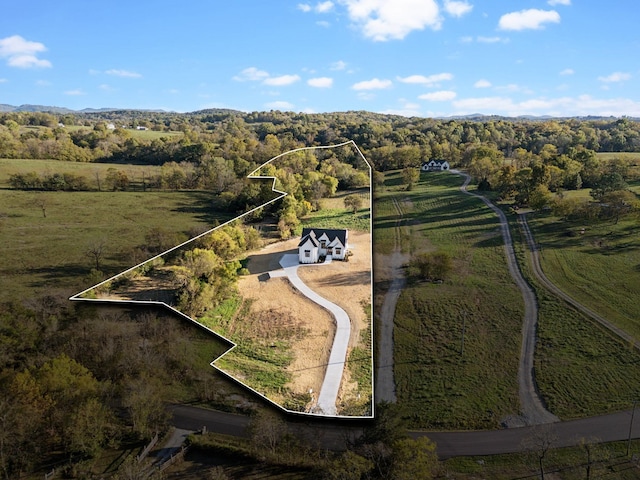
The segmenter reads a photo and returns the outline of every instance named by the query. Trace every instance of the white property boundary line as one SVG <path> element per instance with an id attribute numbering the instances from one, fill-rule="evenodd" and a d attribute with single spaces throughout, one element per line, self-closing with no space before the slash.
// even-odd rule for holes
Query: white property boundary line
<path id="1" fill-rule="evenodd" d="M 171 248 L 86 289 L 70 297 L 70 301 L 119 304 L 120 305 L 151 305 L 165 307 L 179 316 L 214 335 L 231 345 L 229 349 L 212 361 L 210 365 L 224 375 L 274 406 L 290 414 L 319 417 L 336 418 L 365 419 L 373 418 L 375 414 L 375 373 L 373 360 L 375 340 L 374 332 L 373 251 L 373 168 L 352 139 L 341 144 L 297 148 L 278 155 L 264 163 L 247 175 L 248 179 L 272 179 L 272 191 L 280 195 L 269 201 Z M 371 414 L 367 416 L 347 416 L 300 412 L 287 409 L 269 398 L 264 394 L 247 385 L 231 374 L 215 365 L 217 361 L 221 359 L 236 348 L 236 343 L 164 302 L 109 299 L 99 299 L 81 298 L 84 294 L 107 283 L 115 280 L 138 268 L 181 248 L 219 229 L 283 198 L 290 194 L 276 188 L 277 177 L 256 175 L 259 170 L 281 157 L 300 151 L 336 148 L 351 145 L 369 169 L 369 207 L 370 211 L 369 228 L 371 239 L 369 243 L 371 263 L 370 268 L 370 280 L 371 312 L 370 318 L 371 336 Z"/>

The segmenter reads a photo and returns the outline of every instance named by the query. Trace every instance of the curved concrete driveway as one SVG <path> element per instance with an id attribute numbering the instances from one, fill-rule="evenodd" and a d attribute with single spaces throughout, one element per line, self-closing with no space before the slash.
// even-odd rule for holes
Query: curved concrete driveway
<path id="1" fill-rule="evenodd" d="M 498 215 L 500 222 L 500 227 L 505 246 L 507 264 L 511 275 L 521 291 L 525 305 L 525 313 L 522 332 L 522 344 L 518 375 L 520 409 L 520 419 L 513 419 L 508 426 L 533 425 L 558 422 L 558 418 L 547 410 L 541 400 L 536 387 L 534 368 L 534 357 L 538 314 L 537 301 L 534 293 L 523 277 L 518 267 L 506 216 L 503 211 L 494 205 L 483 196 L 467 191 L 466 188 L 470 182 L 471 177 L 465 173 L 454 170 L 450 172 L 466 177 L 461 189 L 464 193 L 479 198 Z"/>
<path id="2" fill-rule="evenodd" d="M 294 287 L 311 300 L 327 310 L 332 314 L 336 322 L 336 330 L 328 364 L 325 373 L 325 377 L 318 398 L 317 406 L 320 411 L 314 413 L 329 415 L 337 415 L 336 403 L 343 373 L 351 331 L 350 319 L 347 314 L 342 308 L 320 296 L 306 285 L 298 276 L 297 269 L 305 265 L 300 263 L 296 254 L 284 254 L 280 261 L 283 271 L 270 272 L 271 277 L 287 277 Z"/>

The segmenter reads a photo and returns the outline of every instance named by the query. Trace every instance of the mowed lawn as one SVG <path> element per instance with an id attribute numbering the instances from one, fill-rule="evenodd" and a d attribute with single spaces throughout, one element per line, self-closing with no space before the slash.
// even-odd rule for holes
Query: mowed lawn
<path id="1" fill-rule="evenodd" d="M 431 251 L 445 251 L 453 258 L 454 268 L 443 284 L 435 284 L 411 280 L 401 295 L 396 309 L 394 337 L 394 367 L 398 401 L 413 428 L 455 429 L 496 428 L 507 415 L 518 413 L 517 376 L 524 306 L 521 295 L 508 272 L 498 219 L 479 199 L 468 196 L 458 190 L 463 178 L 448 172 L 425 174 L 410 192 L 398 183 L 397 174 L 389 174 L 387 191 L 378 191 L 375 201 L 375 252 L 388 253 L 399 240 L 403 251 L 413 254 Z M 398 233 L 394 231 L 399 218 L 392 199 L 396 200 L 403 214 Z"/>
<path id="2" fill-rule="evenodd" d="M 96 278 L 88 276 L 95 261 L 85 252 L 94 246 L 104 243 L 104 257 L 100 268 L 108 277 L 136 264 L 130 251 L 145 243 L 145 235 L 156 227 L 167 233 L 175 232 L 184 236 L 191 230 L 202 230 L 230 217 L 226 214 L 213 211 L 211 193 L 198 191 L 162 192 L 37 192 L 0 189 L 0 243 L 2 250 L 0 261 L 0 301 L 25 298 L 54 290 L 69 293 L 75 293 L 94 284 Z"/>

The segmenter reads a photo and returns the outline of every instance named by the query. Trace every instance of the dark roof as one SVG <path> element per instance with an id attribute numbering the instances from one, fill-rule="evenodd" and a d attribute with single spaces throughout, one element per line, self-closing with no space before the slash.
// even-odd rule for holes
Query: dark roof
<path id="1" fill-rule="evenodd" d="M 315 238 L 319 238 L 321 236 L 326 233 L 330 241 L 332 241 L 337 237 L 342 244 L 346 246 L 347 230 L 343 229 L 334 229 L 312 228 L 303 228 L 302 235 L 302 239 L 299 246 L 305 241 L 306 241 L 306 237 L 310 235 Z"/>

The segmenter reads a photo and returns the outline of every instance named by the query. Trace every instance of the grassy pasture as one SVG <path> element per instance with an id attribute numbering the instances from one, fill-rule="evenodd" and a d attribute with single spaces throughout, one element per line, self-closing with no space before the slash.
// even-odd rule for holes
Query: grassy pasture
<path id="1" fill-rule="evenodd" d="M 114 168 L 125 172 L 133 184 L 142 183 L 143 174 L 147 179 L 153 175 L 159 175 L 161 171 L 161 167 L 157 166 L 113 164 L 103 163 L 65 162 L 66 161 L 35 159 L 0 159 L 0 188 L 5 187 L 9 187 L 9 179 L 12 174 L 23 174 L 35 171 L 40 174 L 71 173 L 77 175 L 86 177 L 91 187 L 97 189 L 96 178 L 97 173 L 103 182 L 109 168 Z"/>
<path id="2" fill-rule="evenodd" d="M 133 128 L 126 128 L 125 130 L 131 137 L 146 140 L 153 140 L 165 137 L 169 138 L 174 137 L 181 137 L 184 133 L 173 131 L 168 132 L 166 131 L 144 130 L 137 130 Z M 65 129 L 72 131 L 85 131 L 89 132 L 93 130 L 93 127 L 72 125 L 74 126 L 66 126 Z M 116 127 L 121 127 L 121 123 L 113 122 Z"/>
<path id="3" fill-rule="evenodd" d="M 640 357 L 630 346 L 619 340 L 592 320 L 549 293 L 535 281 L 532 275 L 522 236 L 514 216 L 510 216 L 510 224 L 519 263 L 525 276 L 536 293 L 539 306 L 538 340 L 536 347 L 535 369 L 538 387 L 549 409 L 562 419 L 567 419 L 600 414 L 628 408 L 640 389 L 640 371 L 637 367 Z"/>
<path id="4" fill-rule="evenodd" d="M 529 222 L 538 243 L 542 245 L 541 262 L 546 275 L 574 298 L 616 324 L 640 340 L 640 274 L 640 225 L 637 219 L 630 216 L 624 217 L 616 225 L 610 221 L 587 224 L 574 221 L 562 221 L 550 215 L 539 214 L 532 217 Z M 583 227 L 585 234 L 580 233 Z"/>
<path id="5" fill-rule="evenodd" d="M 523 307 L 522 298 L 508 272 L 497 217 L 479 201 L 458 191 L 463 178 L 447 173 L 423 174 L 412 191 L 404 191 L 395 181 L 396 173 L 389 176 L 389 191 L 379 192 L 376 200 L 375 235 L 375 251 L 389 252 L 395 240 L 395 228 L 398 217 L 391 196 L 396 198 L 404 215 L 404 225 L 399 229 L 404 251 L 415 254 L 424 251 L 441 250 L 449 253 L 454 260 L 454 270 L 448 279 L 441 285 L 411 281 L 401 295 L 396 309 L 394 338 L 395 374 L 398 400 L 415 428 L 495 428 L 506 415 L 518 413 L 517 375 Z M 464 356 L 461 351 L 463 323 L 466 323 Z"/>
<path id="6" fill-rule="evenodd" d="M 339 191 L 333 197 L 321 199 L 321 209 L 310 214 L 301 221 L 303 227 L 310 226 L 320 228 L 344 228 L 357 231 L 370 231 L 370 197 L 368 188 L 350 190 L 348 191 Z M 357 195 L 363 200 L 363 207 L 355 214 L 345 209 L 344 202 L 344 198 L 348 195 Z"/>
<path id="7" fill-rule="evenodd" d="M 166 192 L 30 192 L 0 189 L 0 244 L 3 248 L 0 266 L 0 301 L 21 298 L 54 289 L 74 293 L 95 283 L 95 279 L 88 277 L 93 262 L 85 253 L 91 246 L 104 242 L 105 252 L 102 269 L 106 275 L 113 275 L 135 264 L 129 252 L 135 247 L 143 244 L 146 232 L 158 227 L 171 232 L 186 232 L 193 228 L 203 228 L 228 218 L 226 214 L 213 212 L 211 205 L 212 197 L 208 192 L 194 191 Z M 46 218 L 41 209 L 44 204 Z"/>

